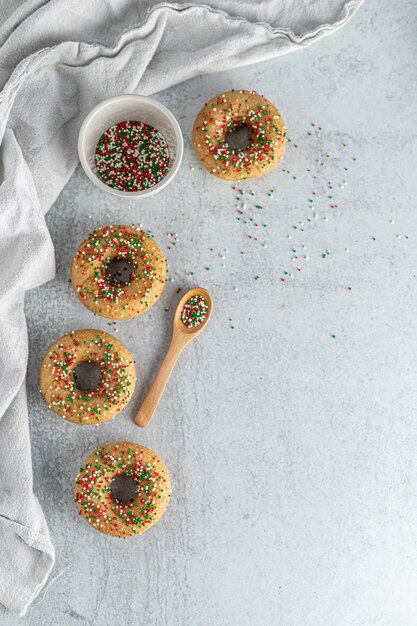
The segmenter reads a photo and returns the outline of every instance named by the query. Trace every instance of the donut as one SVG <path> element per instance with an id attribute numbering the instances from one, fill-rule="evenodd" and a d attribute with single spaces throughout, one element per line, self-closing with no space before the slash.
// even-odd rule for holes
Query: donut
<path id="1" fill-rule="evenodd" d="M 171 489 L 169 472 L 161 458 L 151 449 L 129 442 L 103 445 L 90 454 L 81 468 L 75 482 L 75 502 L 79 510 L 79 514 L 95 529 L 107 535 L 124 538 L 142 534 L 157 522 L 165 513 L 170 499 Z"/>
<path id="2" fill-rule="evenodd" d="M 150 309 L 163 292 L 167 274 L 166 259 L 161 250 L 149 233 L 132 226 L 120 225 L 111 225 L 93 231 L 80 245 L 71 266 L 71 283 L 78 297 L 85 306 L 97 315 L 107 318 L 116 319 L 132 318 Z"/>
<path id="3" fill-rule="evenodd" d="M 136 369 L 132 355 L 124 345 L 109 333 L 97 330 L 88 329 L 70 332 L 59 339 L 49 348 L 42 362 L 40 376 L 40 386 L 45 400 L 53 411 L 68 421 L 82 425 L 95 424 L 112 419 L 125 408 L 134 392 L 136 380 Z M 87 370 L 82 377 L 82 369 Z"/>
<path id="4" fill-rule="evenodd" d="M 234 90 L 217 95 L 205 104 L 197 116 L 193 130 L 193 144 L 197 155 L 203 166 L 211 173 L 225 180 L 244 180 L 261 176 L 267 173 L 277 166 L 284 154 L 286 143 L 286 129 L 282 118 L 277 108 L 268 100 L 254 91 Z M 246 149 L 235 149 L 228 144 L 228 135 L 232 130 L 248 128 L 249 144 Z"/>

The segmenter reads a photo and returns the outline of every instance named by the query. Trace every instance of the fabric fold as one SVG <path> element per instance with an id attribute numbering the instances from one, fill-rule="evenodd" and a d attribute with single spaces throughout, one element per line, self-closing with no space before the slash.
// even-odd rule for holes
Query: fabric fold
<path id="1" fill-rule="evenodd" d="M 8 546 L 7 550 L 3 550 L 2 561 L 0 569 L 0 602 L 13 612 L 22 616 L 43 587 L 54 564 L 54 552 L 49 541 L 45 541 L 45 534 L 35 532 L 33 528 L 27 527 L 0 516 L 0 546 Z M 36 517 L 42 517 L 40 510 Z"/>

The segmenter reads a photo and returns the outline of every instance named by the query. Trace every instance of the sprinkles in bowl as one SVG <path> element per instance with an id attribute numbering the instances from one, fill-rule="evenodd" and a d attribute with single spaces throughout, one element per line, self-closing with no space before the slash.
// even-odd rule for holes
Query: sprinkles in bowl
<path id="1" fill-rule="evenodd" d="M 154 186 L 161 181 L 168 172 L 170 155 L 167 143 L 163 135 L 154 127 L 139 121 L 121 121 L 106 130 L 101 136 L 97 144 L 95 154 L 95 163 L 99 177 L 109 186 L 120 191 L 135 192 L 144 190 Z"/>

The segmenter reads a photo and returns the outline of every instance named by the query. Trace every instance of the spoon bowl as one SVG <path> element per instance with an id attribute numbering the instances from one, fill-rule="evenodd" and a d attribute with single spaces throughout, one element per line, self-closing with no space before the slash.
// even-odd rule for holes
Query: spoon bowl
<path id="1" fill-rule="evenodd" d="M 212 309 L 213 307 L 211 295 L 208 290 L 198 287 L 187 292 L 181 299 L 177 306 L 173 320 L 173 334 L 177 332 L 189 336 L 189 341 L 202 331 L 204 327 L 207 323 L 211 315 Z M 206 302 L 208 306 L 207 313 L 203 321 L 198 326 L 188 327 L 181 321 L 181 316 L 184 306 L 189 299 L 197 295 L 201 296 Z"/>
<path id="2" fill-rule="evenodd" d="M 211 295 L 206 289 L 200 288 L 194 288 L 186 293 L 181 299 L 177 306 L 174 316 L 172 338 L 168 351 L 154 380 L 135 418 L 135 423 L 143 428 L 146 427 L 152 418 L 167 384 L 178 358 L 185 346 L 189 344 L 203 329 L 206 325 L 211 315 L 213 307 L 213 303 Z M 181 321 L 181 316 L 184 306 L 189 299 L 197 295 L 201 296 L 206 302 L 208 306 L 206 314 L 201 323 L 196 326 L 188 327 Z"/>

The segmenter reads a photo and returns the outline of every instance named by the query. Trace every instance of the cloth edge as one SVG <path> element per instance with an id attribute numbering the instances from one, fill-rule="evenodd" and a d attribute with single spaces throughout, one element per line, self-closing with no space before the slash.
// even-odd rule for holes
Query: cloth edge
<path id="1" fill-rule="evenodd" d="M 31 569 L 31 589 L 27 584 L 19 586 L 20 580 L 13 572 L 9 572 L 9 580 L 13 582 L 17 591 L 16 594 L 19 598 L 19 603 L 12 604 L 7 594 L 0 585 L 0 603 L 12 612 L 20 617 L 24 615 L 31 604 L 44 586 L 55 563 L 55 553 L 52 547 L 40 533 L 33 531 L 19 523 L 0 515 L 0 527 L 2 526 L 10 536 L 10 541 L 7 548 L 12 550 L 12 546 L 17 540 L 20 544 L 19 549 L 29 549 L 30 552 L 34 551 L 42 553 L 46 558 L 42 560 L 36 555 L 38 562 L 38 567 L 34 577 Z"/>

